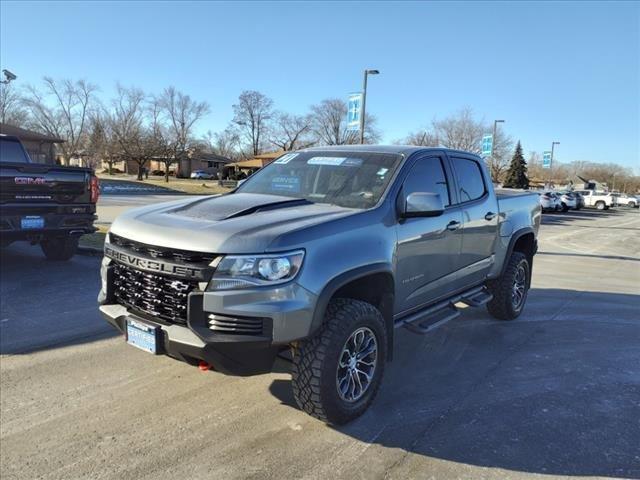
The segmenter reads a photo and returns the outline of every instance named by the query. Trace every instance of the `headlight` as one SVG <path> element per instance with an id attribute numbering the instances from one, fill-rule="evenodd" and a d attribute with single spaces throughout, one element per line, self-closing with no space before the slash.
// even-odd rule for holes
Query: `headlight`
<path id="1" fill-rule="evenodd" d="M 296 251 L 288 253 L 263 255 L 233 255 L 225 256 L 219 263 L 207 288 L 210 291 L 248 288 L 256 286 L 275 285 L 292 280 L 300 270 L 304 256 L 304 251 Z"/>

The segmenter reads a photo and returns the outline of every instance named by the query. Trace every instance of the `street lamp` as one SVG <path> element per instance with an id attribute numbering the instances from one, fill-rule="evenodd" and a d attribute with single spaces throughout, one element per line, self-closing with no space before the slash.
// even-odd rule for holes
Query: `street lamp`
<path id="1" fill-rule="evenodd" d="M 1 81 L 0 80 L 0 84 L 8 84 L 12 81 L 18 78 L 17 77 L 17 76 L 8 70 L 4 69 L 2 71 L 6 79 L 7 80 Z"/>
<path id="2" fill-rule="evenodd" d="M 549 186 L 551 189 L 553 161 L 555 145 L 559 145 L 560 143 L 561 142 L 553 141 L 552 143 L 552 147 L 550 159 L 549 172 Z"/>
<path id="3" fill-rule="evenodd" d="M 364 139 L 365 117 L 366 100 L 367 88 L 367 81 L 368 75 L 377 75 L 380 73 L 379 70 L 373 69 L 366 69 L 364 72 L 363 91 L 361 112 L 360 123 L 360 144 L 364 144 Z"/>

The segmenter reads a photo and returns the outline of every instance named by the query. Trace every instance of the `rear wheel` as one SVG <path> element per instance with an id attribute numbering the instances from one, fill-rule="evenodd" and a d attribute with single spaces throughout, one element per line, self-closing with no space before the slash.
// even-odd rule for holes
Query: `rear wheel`
<path id="1" fill-rule="evenodd" d="M 323 326 L 318 334 L 295 345 L 292 374 L 292 383 L 294 396 L 299 407 L 313 417 L 332 424 L 344 424 L 356 418 L 366 411 L 377 393 L 383 374 L 386 358 L 386 333 L 384 320 L 380 312 L 372 305 L 362 301 L 350 299 L 336 299 L 329 304 Z"/>
<path id="2" fill-rule="evenodd" d="M 565 203 L 562 203 L 562 210 L 563 212 L 567 212 L 569 210 L 569 206 Z"/>
<path id="3" fill-rule="evenodd" d="M 597 210 L 605 210 L 606 208 L 606 204 L 602 201 L 597 201 L 595 205 Z"/>
<path id="4" fill-rule="evenodd" d="M 55 261 L 65 261 L 73 257 L 77 250 L 79 238 L 77 237 L 51 237 L 43 240 L 40 245 L 45 256 L 48 260 Z"/>
<path id="5" fill-rule="evenodd" d="M 487 304 L 487 308 L 490 314 L 495 318 L 501 320 L 512 320 L 518 317 L 521 313 L 526 302 L 530 281 L 530 265 L 527 256 L 521 252 L 513 252 L 509 260 L 503 275 L 497 279 L 489 281 L 487 285 L 489 292 L 493 295 L 493 299 Z"/>

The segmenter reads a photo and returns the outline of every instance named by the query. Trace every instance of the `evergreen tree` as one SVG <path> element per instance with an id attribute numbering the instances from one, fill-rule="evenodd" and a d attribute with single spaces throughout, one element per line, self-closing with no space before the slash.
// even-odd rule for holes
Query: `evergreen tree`
<path id="1" fill-rule="evenodd" d="M 518 141 L 510 166 L 506 174 L 504 185 L 505 188 L 516 188 L 529 189 L 529 180 L 527 176 L 527 165 L 522 152 L 520 141 Z"/>

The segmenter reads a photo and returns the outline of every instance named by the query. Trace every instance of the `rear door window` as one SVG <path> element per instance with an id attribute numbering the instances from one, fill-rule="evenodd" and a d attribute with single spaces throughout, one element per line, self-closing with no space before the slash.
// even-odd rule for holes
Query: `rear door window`
<path id="1" fill-rule="evenodd" d="M 477 161 L 458 157 L 452 157 L 452 161 L 458 182 L 459 198 L 461 203 L 472 201 L 481 198 L 486 192 L 486 187 L 480 166 Z"/>
<path id="2" fill-rule="evenodd" d="M 4 138 L 0 137 L 0 162 L 23 163 L 28 163 L 29 161 L 20 143 L 14 140 L 2 139 Z"/>
<path id="3" fill-rule="evenodd" d="M 405 195 L 418 192 L 439 194 L 445 207 L 451 205 L 449 191 L 441 159 L 438 157 L 430 157 L 428 158 L 422 158 L 418 159 L 411 169 L 404 183 L 403 188 Z"/>

